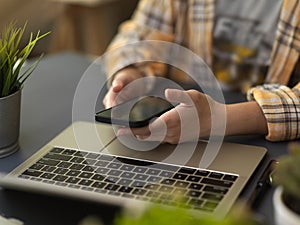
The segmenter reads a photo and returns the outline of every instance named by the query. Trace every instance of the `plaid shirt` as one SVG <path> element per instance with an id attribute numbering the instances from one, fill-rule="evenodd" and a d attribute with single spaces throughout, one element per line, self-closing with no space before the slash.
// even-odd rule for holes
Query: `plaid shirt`
<path id="1" fill-rule="evenodd" d="M 265 81 L 265 85 L 254 87 L 248 91 L 248 100 L 256 100 L 261 107 L 268 122 L 268 134 L 266 138 L 271 141 L 290 140 L 300 138 L 300 83 L 291 89 L 287 86 L 292 74 L 299 80 L 300 74 L 296 74 L 294 69 L 298 61 L 300 49 L 300 4 L 299 0 L 283 0 L 283 3 L 276 32 L 276 38 L 273 46 L 268 73 Z M 137 9 L 130 20 L 125 22 L 121 25 L 118 33 L 108 47 L 108 51 L 142 40 L 159 40 L 177 43 L 188 48 L 200 56 L 208 65 L 212 65 L 212 52 L 213 30 L 215 14 L 215 0 L 141 0 Z M 147 54 L 151 54 L 147 50 L 141 49 L 135 49 L 115 55 L 108 60 L 108 74 L 112 74 L 125 66 L 133 60 L 139 60 L 139 56 L 144 59 Z M 166 76 L 167 69 L 165 64 L 155 62 L 145 64 L 141 63 L 134 64 L 137 68 L 143 71 L 145 75 Z M 174 77 L 168 73 L 169 77 L 175 80 L 187 81 L 186 76 L 178 74 Z"/>

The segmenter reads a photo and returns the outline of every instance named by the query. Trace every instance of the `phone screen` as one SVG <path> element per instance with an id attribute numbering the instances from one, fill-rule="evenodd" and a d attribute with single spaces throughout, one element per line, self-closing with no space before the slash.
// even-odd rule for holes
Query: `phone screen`
<path id="1" fill-rule="evenodd" d="M 95 117 L 96 121 L 101 122 L 121 125 L 133 127 L 141 127 L 145 126 L 149 124 L 153 118 L 158 117 L 165 112 L 173 108 L 175 104 L 173 104 L 162 98 L 153 96 L 144 96 L 142 97 L 136 98 L 125 102 L 108 109 L 102 110 L 104 111 L 97 112 Z"/>

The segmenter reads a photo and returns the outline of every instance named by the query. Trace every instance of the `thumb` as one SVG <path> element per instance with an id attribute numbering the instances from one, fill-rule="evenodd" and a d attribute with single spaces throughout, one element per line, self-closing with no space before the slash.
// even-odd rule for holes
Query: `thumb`
<path id="1" fill-rule="evenodd" d="M 165 96 L 168 101 L 173 102 L 177 102 L 182 103 L 188 105 L 193 105 L 193 102 L 189 94 L 185 91 L 177 89 L 166 89 L 165 92 Z"/>

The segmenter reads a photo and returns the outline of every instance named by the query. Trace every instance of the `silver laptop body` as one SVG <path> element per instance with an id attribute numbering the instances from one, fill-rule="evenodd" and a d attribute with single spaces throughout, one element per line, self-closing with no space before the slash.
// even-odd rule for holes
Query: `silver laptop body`
<path id="1" fill-rule="evenodd" d="M 46 145 L 8 174 L 1 176 L 0 185 L 6 188 L 56 195 L 60 195 L 122 206 L 153 202 L 164 204 L 172 207 L 175 201 L 172 196 L 182 197 L 183 205 L 198 213 L 215 213 L 221 216 L 225 216 L 238 198 L 241 192 L 266 153 L 266 148 L 252 146 L 229 143 L 223 143 L 217 155 L 206 168 L 199 168 L 208 142 L 184 143 L 179 145 L 181 151 L 173 152 L 178 150 L 178 145 L 160 144 L 155 149 L 148 151 L 133 150 L 127 147 L 116 138 L 114 131 L 110 125 L 85 122 L 74 122 Z M 80 164 L 81 159 L 86 164 L 81 172 Z M 61 151 L 62 156 L 58 156 Z"/>

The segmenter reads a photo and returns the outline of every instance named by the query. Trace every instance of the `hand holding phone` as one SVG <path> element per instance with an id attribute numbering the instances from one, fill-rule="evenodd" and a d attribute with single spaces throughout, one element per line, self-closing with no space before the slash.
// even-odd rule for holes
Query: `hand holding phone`
<path id="1" fill-rule="evenodd" d="M 97 112 L 95 116 L 95 120 L 99 122 L 119 125 L 133 127 L 143 127 L 148 125 L 154 118 L 158 117 L 167 111 L 168 111 L 176 106 L 176 104 L 170 102 L 162 98 L 154 96 L 144 96 L 135 98 L 110 108 Z"/>

